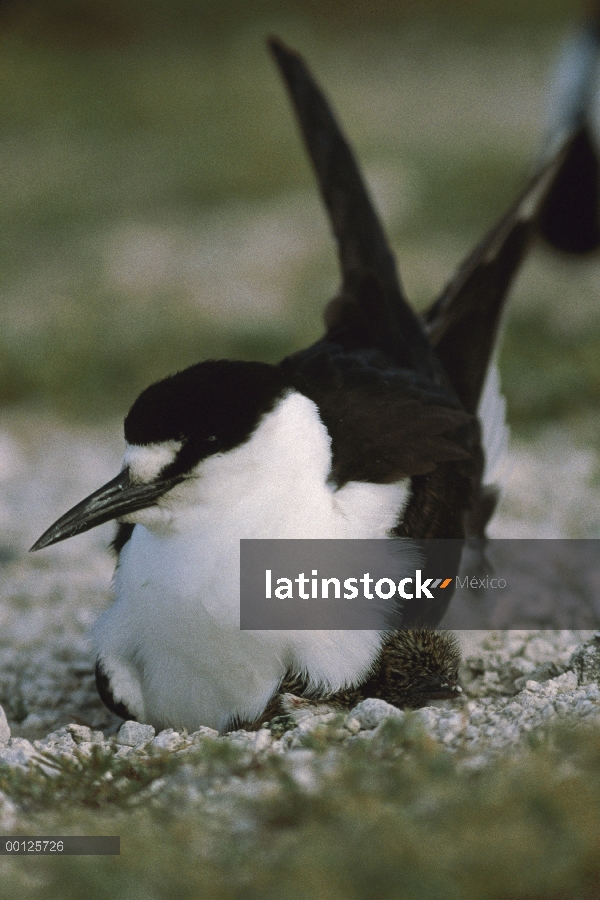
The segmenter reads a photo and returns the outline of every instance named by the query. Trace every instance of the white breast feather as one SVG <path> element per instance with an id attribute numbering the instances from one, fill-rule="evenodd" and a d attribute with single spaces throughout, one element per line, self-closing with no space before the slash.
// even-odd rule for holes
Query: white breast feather
<path id="1" fill-rule="evenodd" d="M 313 685 L 333 690 L 358 682 L 368 671 L 381 643 L 380 632 L 324 631 L 239 631 L 239 542 L 241 538 L 385 538 L 400 516 L 408 495 L 408 481 L 390 485 L 349 483 L 337 492 L 326 482 L 331 468 L 330 438 L 314 403 L 299 393 L 290 393 L 264 418 L 249 441 L 229 452 L 210 457 L 199 464 L 194 476 L 163 496 L 156 507 L 133 514 L 127 519 L 139 523 L 122 552 L 114 582 L 116 601 L 99 619 L 93 632 L 96 648 L 110 677 L 115 699 L 122 700 L 141 721 L 193 730 L 204 724 L 223 730 L 235 718 L 246 720 L 259 716 L 289 666 L 307 673 Z"/>

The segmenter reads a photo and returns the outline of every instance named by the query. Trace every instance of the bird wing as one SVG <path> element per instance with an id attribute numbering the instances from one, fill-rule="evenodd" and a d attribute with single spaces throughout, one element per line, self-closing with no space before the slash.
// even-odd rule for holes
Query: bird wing
<path id="1" fill-rule="evenodd" d="M 476 412 L 487 372 L 494 349 L 504 303 L 510 286 L 535 234 L 537 218 L 573 146 L 573 138 L 532 178 L 511 207 L 490 230 L 486 236 L 465 259 L 439 297 L 425 313 L 423 317 L 429 339 L 465 409 L 472 413 Z"/>
<path id="2" fill-rule="evenodd" d="M 440 383 L 444 380 L 442 369 L 425 335 L 420 321 L 407 302 L 399 281 L 394 256 L 366 187 L 353 152 L 334 116 L 327 100 L 301 56 L 273 37 L 268 43 L 286 84 L 317 179 L 337 245 L 342 281 L 339 294 L 326 310 L 326 339 L 349 351 L 365 347 L 376 347 L 388 354 L 392 362 Z M 374 282 L 378 290 L 368 290 Z"/>
<path id="3" fill-rule="evenodd" d="M 538 216 L 568 157 L 575 137 L 561 147 L 551 160 L 531 179 L 514 203 L 466 258 L 439 297 L 425 313 L 423 318 L 429 338 L 464 408 L 474 414 L 478 409 L 485 380 L 494 351 L 505 300 L 510 286 L 536 232 Z M 468 490 L 469 504 L 464 506 L 466 533 L 482 538 L 500 496 L 495 486 L 483 484 L 483 467 L 477 477 L 468 479 L 466 470 L 449 480 L 443 468 L 426 478 L 414 480 L 411 500 L 405 512 L 402 527 L 407 534 L 416 532 L 423 537 L 435 537 L 453 527 L 453 512 L 459 504 L 460 490 Z"/>
<path id="4" fill-rule="evenodd" d="M 338 486 L 357 480 L 379 483 L 392 483 L 406 477 L 431 472 L 440 462 L 469 459 L 470 453 L 463 426 L 473 425 L 473 417 L 456 405 L 450 405 L 445 391 L 408 370 L 386 365 L 386 357 L 377 350 L 350 353 L 321 342 L 311 349 L 284 361 L 281 365 L 292 385 L 315 402 L 331 439 L 332 467 L 330 478 Z"/>
<path id="5" fill-rule="evenodd" d="M 287 86 L 337 244 L 342 280 L 340 291 L 325 311 L 326 334 L 317 344 L 284 360 L 280 365 L 293 385 L 315 401 L 332 440 L 332 479 L 338 486 L 355 479 L 387 484 L 402 478 L 432 471 L 439 462 L 469 458 L 472 436 L 462 427 L 472 419 L 465 414 L 427 338 L 422 323 L 407 302 L 398 277 L 395 260 L 354 155 L 323 94 L 302 58 L 273 37 L 269 45 Z"/>

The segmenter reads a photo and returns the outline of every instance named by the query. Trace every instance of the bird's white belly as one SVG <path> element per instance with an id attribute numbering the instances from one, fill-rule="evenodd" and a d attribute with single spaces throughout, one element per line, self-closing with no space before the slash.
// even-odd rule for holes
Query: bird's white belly
<path id="1" fill-rule="evenodd" d="M 116 602 L 97 621 L 93 634 L 98 655 L 111 681 L 112 693 L 140 720 L 161 727 L 170 726 L 194 731 L 203 724 L 223 731 L 235 721 L 251 721 L 260 715 L 288 669 L 306 673 L 314 685 L 334 690 L 359 681 L 368 671 L 382 641 L 379 631 L 241 631 L 239 625 L 239 538 L 384 538 L 397 521 L 407 493 L 406 484 L 382 485 L 351 483 L 336 492 L 325 482 L 329 467 L 329 438 L 320 420 L 304 408 L 303 439 L 310 424 L 308 457 L 300 445 L 294 448 L 302 457 L 296 460 L 289 452 L 287 471 L 275 472 L 264 447 L 256 446 L 261 427 L 248 443 L 226 456 L 206 460 L 197 480 L 186 485 L 184 500 L 173 491 L 159 511 L 149 513 L 145 523 L 141 512 L 130 540 L 123 549 L 114 580 Z M 263 461 L 265 479 L 257 478 L 256 449 Z M 289 414 L 284 434 L 290 433 Z M 247 468 L 251 477 L 244 483 Z"/>

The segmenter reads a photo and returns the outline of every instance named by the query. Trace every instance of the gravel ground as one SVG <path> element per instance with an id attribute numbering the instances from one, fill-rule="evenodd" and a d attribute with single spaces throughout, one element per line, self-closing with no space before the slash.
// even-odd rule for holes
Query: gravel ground
<path id="1" fill-rule="evenodd" d="M 209 728 L 189 735 L 166 731 L 156 735 L 150 726 L 125 723 L 108 713 L 97 698 L 93 681 L 93 662 L 87 637 L 89 626 L 109 601 L 113 563 L 106 547 L 112 531 L 108 525 L 43 552 L 29 555 L 25 550 L 57 516 L 119 470 L 120 427 L 95 432 L 67 430 L 33 415 L 13 414 L 0 430 L 0 574 L 2 581 L 0 648 L 0 703 L 7 717 L 0 716 L 0 761 L 24 768 L 43 751 L 74 758 L 74 751 L 89 755 L 93 746 L 116 757 L 170 751 L 185 755 L 206 740 L 228 741 L 251 754 L 285 754 L 294 776 L 311 784 L 322 761 L 302 747 L 306 734 L 324 732 L 334 747 L 374 737 L 387 718 L 403 718 L 405 714 L 380 700 L 367 700 L 345 716 L 324 708 L 299 709 L 292 720 L 252 734 L 240 730 L 220 738 Z M 540 631 L 459 631 L 464 653 L 463 698 L 454 704 L 440 702 L 410 715 L 447 748 L 466 751 L 465 764 L 477 766 L 498 751 L 518 743 L 521 736 L 557 717 L 594 719 L 600 716 L 600 646 L 593 633 L 557 629 Z M 534 442 L 511 450 L 504 500 L 492 528 L 492 536 L 565 537 L 597 537 L 600 532 L 598 459 L 557 432 L 545 432 Z"/>

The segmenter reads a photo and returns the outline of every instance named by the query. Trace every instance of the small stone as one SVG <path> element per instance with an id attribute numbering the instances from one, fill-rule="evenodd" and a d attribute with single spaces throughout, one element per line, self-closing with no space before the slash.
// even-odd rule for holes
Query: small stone
<path id="1" fill-rule="evenodd" d="M 368 730 L 376 728 L 382 720 L 389 718 L 403 719 L 405 715 L 403 711 L 381 699 L 377 698 L 367 698 L 356 706 L 350 713 L 350 718 L 357 720 L 361 727 Z"/>
<path id="2" fill-rule="evenodd" d="M 337 719 L 338 713 L 334 711 L 330 711 L 301 719 L 298 723 L 296 729 L 297 733 L 302 735 L 311 733 L 316 730 L 323 731 L 322 726 L 325 726 Z"/>
<path id="3" fill-rule="evenodd" d="M 0 761 L 4 762 L 10 766 L 14 766 L 26 769 L 28 767 L 30 760 L 37 752 L 31 743 L 27 740 L 23 738 L 10 738 L 6 747 L 0 749 Z"/>
<path id="4" fill-rule="evenodd" d="M 273 740 L 269 728 L 262 728 L 257 731 L 253 743 L 253 750 L 256 752 L 260 752 L 269 748 Z"/>
<path id="5" fill-rule="evenodd" d="M 34 747 L 27 739 L 18 737 L 11 737 L 8 742 L 8 747 L 12 749 L 18 749 L 24 751 L 30 755 L 34 755 L 35 751 Z"/>
<path id="6" fill-rule="evenodd" d="M 78 744 L 77 748 L 79 753 L 86 757 L 91 757 L 93 749 L 96 745 L 91 742 L 83 741 Z"/>
<path id="7" fill-rule="evenodd" d="M 365 741 L 367 742 L 372 741 L 377 734 L 377 729 L 372 729 L 368 730 L 361 730 L 355 735 L 350 736 L 349 740 L 350 742 L 361 741 Z"/>
<path id="8" fill-rule="evenodd" d="M 74 740 L 72 735 L 68 730 L 68 726 L 64 725 L 60 728 L 57 728 L 56 731 L 52 731 L 39 741 L 35 741 L 35 746 L 40 745 L 54 753 L 59 753 L 68 752 L 75 749 L 77 745 Z"/>
<path id="9" fill-rule="evenodd" d="M 185 742 L 182 736 L 171 728 L 161 731 L 152 741 L 152 746 L 157 749 L 162 750 L 174 751 L 180 748 Z"/>
<path id="10" fill-rule="evenodd" d="M 572 671 L 568 671 L 553 679 L 552 680 L 552 685 L 556 687 L 558 693 L 570 693 L 576 689 L 578 684 L 577 675 Z"/>
<path id="11" fill-rule="evenodd" d="M 194 732 L 189 736 L 190 740 L 194 743 L 201 743 L 203 740 L 212 738 L 213 740 L 219 736 L 219 732 L 217 730 L 210 728 L 206 726 L 201 726 L 198 730 Z"/>
<path id="12" fill-rule="evenodd" d="M 45 739 L 33 742 L 35 747 L 40 746 L 44 749 L 54 754 L 58 753 L 62 754 L 67 753 L 71 753 L 75 749 L 77 745 L 71 735 L 57 732 L 50 735 Z"/>
<path id="13" fill-rule="evenodd" d="M 228 732 L 224 737 L 225 740 L 232 745 L 244 748 L 248 747 L 254 740 L 255 734 L 254 732 L 250 732 L 244 729 L 239 729 L 239 730 Z"/>
<path id="14" fill-rule="evenodd" d="M 428 731 L 432 731 L 439 722 L 441 710 L 435 707 L 424 707 L 414 712 L 414 717 L 420 721 Z"/>
<path id="15" fill-rule="evenodd" d="M 443 729 L 442 742 L 447 745 L 451 744 L 464 730 L 466 723 L 465 718 L 460 712 L 456 712 L 445 718 L 442 724 Z"/>
<path id="16" fill-rule="evenodd" d="M 152 741 L 155 735 L 155 730 L 151 725 L 147 725 L 133 721 L 126 721 L 119 730 L 116 740 L 117 744 L 124 746 L 135 747 L 142 747 Z"/>
<path id="17" fill-rule="evenodd" d="M 135 752 L 135 748 L 130 746 L 122 745 L 118 749 L 114 754 L 115 758 L 124 758 L 128 757 Z"/>
<path id="18" fill-rule="evenodd" d="M 538 692 L 542 690 L 542 685 L 538 682 L 534 680 L 528 680 L 525 684 L 525 689 L 531 692 Z"/>
<path id="19" fill-rule="evenodd" d="M 0 705 L 0 746 L 3 746 L 7 744 L 11 736 L 10 728 L 3 708 Z"/>
<path id="20" fill-rule="evenodd" d="M 92 733 L 90 728 L 86 726 L 75 724 L 70 724 L 66 726 L 68 731 L 74 739 L 75 743 L 80 744 L 84 742 L 90 742 Z"/>
<path id="21" fill-rule="evenodd" d="M 352 716 L 346 720 L 345 727 L 351 734 L 356 735 L 361 729 L 361 725 L 360 721 L 356 718 Z"/>

